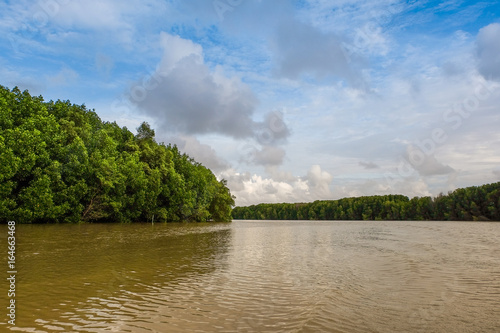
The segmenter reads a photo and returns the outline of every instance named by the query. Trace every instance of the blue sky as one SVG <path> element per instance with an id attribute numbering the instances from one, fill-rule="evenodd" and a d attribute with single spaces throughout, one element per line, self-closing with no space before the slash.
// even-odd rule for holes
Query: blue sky
<path id="1" fill-rule="evenodd" d="M 393 193 L 414 196 L 434 195 L 461 187 L 500 181 L 500 4 L 496 1 L 441 1 L 215 0 L 165 1 L 58 0 L 24 1 L 0 1 L 0 84 L 10 88 L 18 86 L 46 99 L 63 99 L 94 108 L 102 119 L 115 122 L 133 131 L 143 121 L 148 121 L 156 131 L 157 141 L 172 143 L 213 170 L 218 177 L 227 179 L 238 206 L 266 202 L 299 202 L 355 196 Z"/>

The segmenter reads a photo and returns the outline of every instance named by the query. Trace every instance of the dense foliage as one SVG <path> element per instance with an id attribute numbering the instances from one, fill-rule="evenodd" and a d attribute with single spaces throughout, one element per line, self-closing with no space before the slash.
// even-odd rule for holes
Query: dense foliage
<path id="1" fill-rule="evenodd" d="M 470 187 L 456 190 L 445 195 L 440 195 L 436 198 L 426 197 L 416 197 L 410 200 L 408 197 L 400 195 L 370 196 L 354 198 L 348 198 L 332 201 L 317 201 L 310 203 L 302 203 L 262 204 L 245 207 L 235 207 L 232 214 L 235 219 L 300 220 L 448 220 L 453 221 L 486 220 L 500 221 L 500 182 L 476 187 Z"/>
<path id="2" fill-rule="evenodd" d="M 11 220 L 21 223 L 73 222 L 86 221 L 124 222 L 141 221 L 229 221 L 234 200 L 229 191 L 224 180 L 218 181 L 211 171 L 179 151 L 177 147 L 155 143 L 154 132 L 147 123 L 141 124 L 136 136 L 126 128 L 120 128 L 116 123 L 103 122 L 94 111 L 67 101 L 45 102 L 42 97 L 35 97 L 16 88 L 11 91 L 0 85 L 0 222 Z"/>

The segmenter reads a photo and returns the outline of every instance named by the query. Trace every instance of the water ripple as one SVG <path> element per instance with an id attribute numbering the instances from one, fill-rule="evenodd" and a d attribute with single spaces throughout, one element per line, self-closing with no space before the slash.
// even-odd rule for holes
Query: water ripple
<path id="1" fill-rule="evenodd" d="M 20 228 L 25 240 L 19 244 L 20 257 L 24 258 L 19 280 L 18 325 L 11 331 L 32 332 L 350 332 L 498 332 L 500 327 L 500 242 L 500 224 L 483 223 L 401 222 L 235 222 L 231 224 L 199 225 L 132 225 L 60 227 Z"/>

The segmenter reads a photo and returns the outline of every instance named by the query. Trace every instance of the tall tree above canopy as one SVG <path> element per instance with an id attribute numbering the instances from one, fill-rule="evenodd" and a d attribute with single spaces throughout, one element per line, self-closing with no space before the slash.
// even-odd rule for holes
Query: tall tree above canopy
<path id="1" fill-rule="evenodd" d="M 136 136 L 138 140 L 141 140 L 154 139 L 155 133 L 154 128 L 153 130 L 147 122 L 143 122 L 137 129 L 137 134 Z"/>

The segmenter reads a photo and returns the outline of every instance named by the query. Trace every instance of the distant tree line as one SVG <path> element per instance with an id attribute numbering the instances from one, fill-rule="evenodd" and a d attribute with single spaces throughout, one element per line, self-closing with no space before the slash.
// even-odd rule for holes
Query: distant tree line
<path id="1" fill-rule="evenodd" d="M 10 90 L 0 85 L 0 223 L 12 220 L 21 223 L 79 222 L 188 221 L 230 221 L 234 200 L 224 180 L 218 181 L 211 171 L 188 156 L 180 152 L 176 146 L 160 144 L 155 141 L 154 132 L 147 123 L 141 124 L 136 136 L 125 127 L 120 128 L 115 122 L 103 122 L 94 111 L 67 101 L 45 102 L 42 97 L 31 96 L 27 91 L 21 92 L 17 87 Z"/>
<path id="2" fill-rule="evenodd" d="M 330 200 L 317 201 L 310 203 L 294 203 L 262 204 L 244 207 L 235 207 L 232 213 L 233 219 L 278 220 L 438 220 L 461 221 L 500 221 L 500 182 L 481 186 L 468 187 L 463 189 L 458 189 L 445 195 L 441 194 L 435 198 L 427 197 L 416 197 L 411 199 L 402 195 L 390 195 L 357 197 L 330 201 Z"/>

